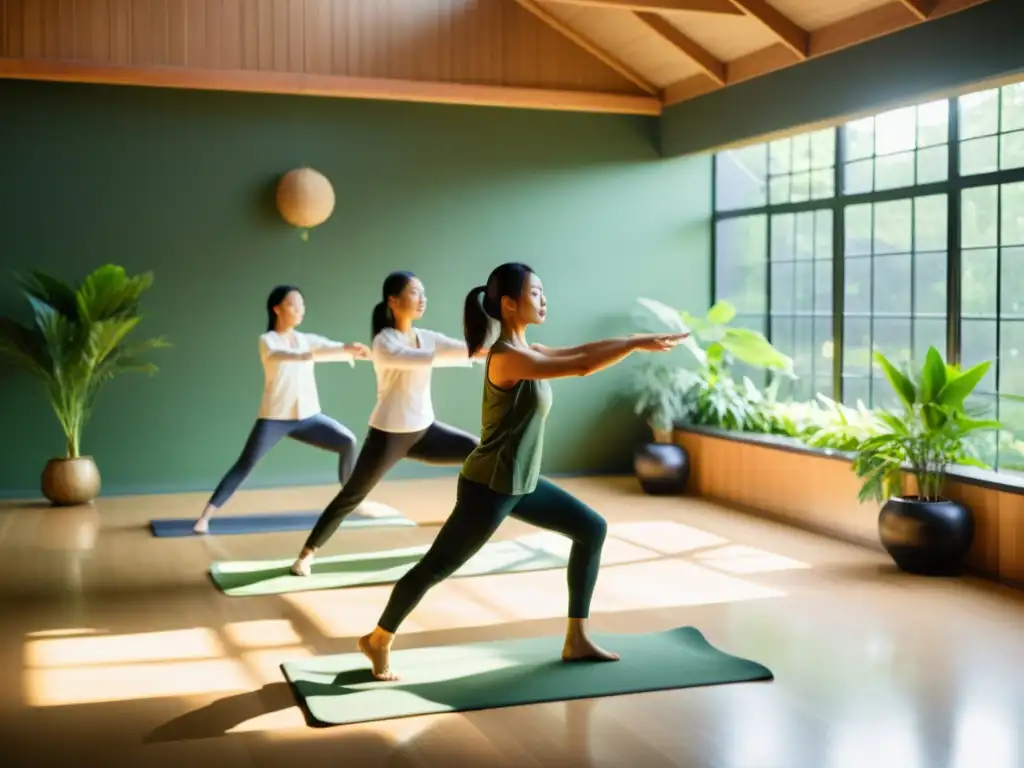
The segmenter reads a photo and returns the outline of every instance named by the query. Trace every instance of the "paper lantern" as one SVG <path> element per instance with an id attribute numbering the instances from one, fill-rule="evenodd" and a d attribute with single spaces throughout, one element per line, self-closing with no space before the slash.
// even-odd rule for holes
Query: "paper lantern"
<path id="1" fill-rule="evenodd" d="M 287 172 L 278 183 L 276 194 L 276 200 L 279 211 L 286 222 L 302 230 L 302 239 L 308 239 L 308 230 L 325 222 L 332 214 L 335 204 L 335 194 L 330 181 L 322 174 L 310 168 L 300 168 Z"/>

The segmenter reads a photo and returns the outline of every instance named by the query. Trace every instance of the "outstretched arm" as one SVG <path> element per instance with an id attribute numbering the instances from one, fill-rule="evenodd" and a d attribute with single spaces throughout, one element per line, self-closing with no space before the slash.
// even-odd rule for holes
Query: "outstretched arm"
<path id="1" fill-rule="evenodd" d="M 662 351 L 671 349 L 689 334 L 648 334 L 629 337 L 604 340 L 565 350 L 559 354 L 548 354 L 533 348 L 525 349 L 507 347 L 492 357 L 490 377 L 493 383 L 499 386 L 507 387 L 522 379 L 551 379 L 575 376 L 587 376 L 617 363 L 634 351 Z"/>
<path id="2" fill-rule="evenodd" d="M 468 348 L 464 340 L 456 339 L 434 331 L 420 331 L 432 338 L 436 353 L 434 364 L 437 367 L 470 367 L 474 361 L 486 357 L 488 349 L 481 349 L 473 358 L 469 357 Z"/>
<path id="3" fill-rule="evenodd" d="M 309 339 L 312 350 L 312 359 L 317 362 L 347 362 L 352 366 L 357 359 L 369 359 L 371 350 L 365 345 L 357 342 L 353 343 L 338 342 L 319 335 L 309 335 Z"/>

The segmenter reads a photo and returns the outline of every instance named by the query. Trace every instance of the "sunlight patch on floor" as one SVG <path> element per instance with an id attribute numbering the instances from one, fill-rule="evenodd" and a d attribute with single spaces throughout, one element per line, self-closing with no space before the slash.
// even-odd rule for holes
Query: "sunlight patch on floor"
<path id="1" fill-rule="evenodd" d="M 149 699 L 161 697 L 243 692 L 252 690 L 257 685 L 240 661 L 225 659 L 213 659 L 201 661 L 78 667 L 54 669 L 28 669 L 25 673 L 24 686 L 27 705 L 39 707 Z"/>
<path id="2" fill-rule="evenodd" d="M 694 554 L 693 559 L 713 568 L 736 574 L 749 574 L 788 570 L 807 569 L 812 568 L 810 564 L 753 547 L 742 545 L 730 545 Z"/>
<path id="3" fill-rule="evenodd" d="M 215 632 L 207 628 L 188 629 L 134 634 L 52 638 L 27 642 L 24 651 L 24 665 L 31 668 L 116 664 L 153 661 L 162 662 L 223 657 L 225 650 Z"/>
<path id="4" fill-rule="evenodd" d="M 291 622 L 286 619 L 269 619 L 234 622 L 226 625 L 220 630 L 230 644 L 240 648 L 265 648 L 298 644 L 301 640 Z"/>

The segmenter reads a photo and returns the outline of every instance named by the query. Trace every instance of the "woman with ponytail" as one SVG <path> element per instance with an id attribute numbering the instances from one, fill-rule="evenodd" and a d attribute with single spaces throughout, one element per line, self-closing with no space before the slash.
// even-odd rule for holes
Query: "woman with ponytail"
<path id="1" fill-rule="evenodd" d="M 401 271 L 389 274 L 383 283 L 383 298 L 374 308 L 372 315 L 372 355 L 377 381 L 377 402 L 369 420 L 369 430 L 349 481 L 323 511 L 291 569 L 294 575 L 309 576 L 316 552 L 326 543 L 346 517 L 355 509 L 398 461 L 409 458 L 428 464 L 445 466 L 460 465 L 480 441 L 473 435 L 435 420 L 431 396 L 431 372 L 434 367 L 469 367 L 475 358 L 486 357 L 486 350 L 478 349 L 470 356 L 465 342 L 434 331 L 414 327 L 413 322 L 424 316 L 426 300 L 423 283 L 411 272 Z"/>
<path id="2" fill-rule="evenodd" d="M 363 344 L 336 342 L 320 336 L 296 331 L 304 316 L 305 306 L 301 291 L 295 286 L 281 285 L 272 290 L 266 302 L 268 318 L 267 331 L 259 337 L 259 351 L 264 370 L 265 384 L 259 415 L 240 456 L 218 485 L 193 529 L 198 534 L 208 533 L 210 518 L 230 497 L 272 447 L 285 437 L 339 454 L 338 481 L 344 486 L 351 475 L 355 459 L 356 438 L 350 430 L 321 412 L 314 372 L 314 363 L 336 361 L 354 363 L 355 359 L 369 359 L 371 350 Z"/>
<path id="3" fill-rule="evenodd" d="M 481 443 L 465 461 L 459 477 L 457 501 L 454 510 L 421 560 L 397 582 L 375 630 L 359 639 L 358 648 L 371 660 L 373 676 L 384 681 L 398 678 L 389 668 L 390 648 L 397 628 L 430 588 L 457 571 L 490 539 L 505 518 L 510 516 L 569 537 L 573 541 L 568 564 L 568 623 L 561 657 L 566 661 L 586 660 L 615 661 L 619 656 L 592 643 L 586 627 L 606 532 L 606 521 L 595 511 L 539 475 L 546 418 L 552 404 L 551 379 L 586 376 L 617 363 L 634 351 L 668 351 L 689 334 L 643 335 L 600 341 L 569 348 L 553 349 L 526 342 L 526 327 L 544 322 L 547 310 L 542 283 L 529 266 L 519 263 L 506 263 L 493 270 L 486 285 L 472 289 L 465 302 L 464 333 L 469 355 L 481 351 L 492 327 L 497 326 L 500 332 L 487 357 L 484 381 Z"/>

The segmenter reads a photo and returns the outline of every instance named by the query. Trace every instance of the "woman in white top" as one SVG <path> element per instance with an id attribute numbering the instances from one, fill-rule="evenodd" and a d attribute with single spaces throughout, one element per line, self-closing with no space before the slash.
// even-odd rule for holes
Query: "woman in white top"
<path id="1" fill-rule="evenodd" d="M 343 486 L 347 483 L 354 469 L 356 438 L 349 429 L 321 412 L 313 366 L 318 362 L 336 361 L 354 363 L 354 359 L 370 359 L 370 349 L 361 343 L 347 344 L 296 331 L 303 318 L 305 309 L 303 297 L 298 287 L 284 285 L 275 287 L 267 299 L 268 331 L 259 337 L 259 349 L 265 375 L 265 385 L 258 418 L 238 459 L 218 485 L 194 528 L 195 533 L 208 533 L 209 520 L 215 510 L 221 508 L 269 450 L 283 438 L 288 437 L 339 455 L 339 481 Z"/>
<path id="2" fill-rule="evenodd" d="M 433 331 L 413 327 L 413 321 L 422 317 L 427 304 L 423 284 L 412 273 L 402 271 L 389 274 L 383 285 L 383 300 L 374 307 L 372 319 L 372 357 L 377 379 L 377 402 L 369 421 L 369 430 L 350 480 L 323 511 L 292 568 L 294 575 L 307 576 L 316 551 L 324 545 L 341 523 L 365 498 L 392 466 L 405 457 L 435 465 L 460 465 L 479 443 L 478 438 L 464 431 L 435 421 L 431 397 L 431 372 L 433 367 L 472 366 L 466 343 Z M 485 358 L 488 350 L 482 348 L 475 358 Z"/>

